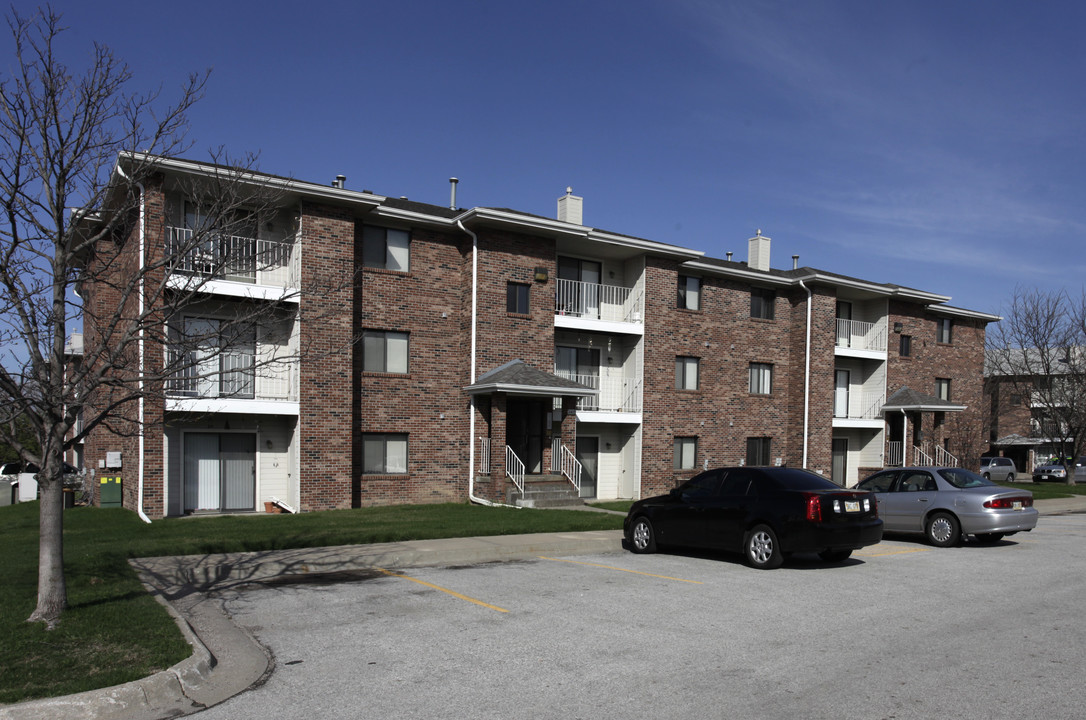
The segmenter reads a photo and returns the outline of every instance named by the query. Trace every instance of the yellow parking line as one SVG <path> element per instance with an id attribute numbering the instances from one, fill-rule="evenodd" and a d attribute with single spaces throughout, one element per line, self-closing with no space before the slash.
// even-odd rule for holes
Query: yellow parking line
<path id="1" fill-rule="evenodd" d="M 696 581 L 677 578 L 649 573 L 612 566 L 564 559 L 539 556 L 541 559 L 559 562 L 563 562 L 620 571 L 652 577 L 694 584 L 705 584 L 700 581 Z"/>
<path id="2" fill-rule="evenodd" d="M 861 554 L 864 557 L 879 557 L 892 555 L 913 553 L 922 552 L 927 552 L 932 550 L 932 548 L 908 548 L 904 549 L 900 549 L 886 552 L 870 553 L 865 552 Z"/>
<path id="3" fill-rule="evenodd" d="M 382 568 L 375 568 L 379 571 L 389 576 L 406 579 L 436 590 L 446 593 L 455 597 L 499 612 L 505 613 L 510 612 L 503 608 L 469 597 L 448 589 L 400 573 L 396 573 Z"/>

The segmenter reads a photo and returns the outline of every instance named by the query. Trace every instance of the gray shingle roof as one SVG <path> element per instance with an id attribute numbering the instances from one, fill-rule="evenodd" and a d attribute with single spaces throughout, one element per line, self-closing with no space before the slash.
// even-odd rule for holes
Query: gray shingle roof
<path id="1" fill-rule="evenodd" d="M 577 396 L 597 395 L 598 391 L 588 386 L 530 366 L 522 360 L 516 359 L 483 374 L 471 385 L 464 389 L 470 394 L 480 394 L 490 392 L 504 392 L 517 395 Z"/>

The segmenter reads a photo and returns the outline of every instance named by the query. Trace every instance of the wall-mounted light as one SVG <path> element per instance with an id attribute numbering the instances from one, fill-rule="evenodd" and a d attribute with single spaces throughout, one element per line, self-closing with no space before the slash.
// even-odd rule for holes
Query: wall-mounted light
<path id="1" fill-rule="evenodd" d="M 269 439 L 267 440 L 266 441 L 266 449 L 271 450 L 273 446 L 273 442 Z"/>
<path id="2" fill-rule="evenodd" d="M 534 277 L 535 281 L 544 283 L 547 282 L 549 275 L 546 267 L 536 267 L 534 270 Z"/>
<path id="3" fill-rule="evenodd" d="M 894 323 L 894 327 L 893 329 L 895 333 L 901 333 L 903 330 L 903 323 L 901 322 L 896 322 Z"/>

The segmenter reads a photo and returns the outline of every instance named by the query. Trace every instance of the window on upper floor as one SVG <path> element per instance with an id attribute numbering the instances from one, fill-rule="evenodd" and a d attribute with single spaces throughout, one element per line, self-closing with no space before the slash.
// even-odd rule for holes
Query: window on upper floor
<path id="1" fill-rule="evenodd" d="M 363 227 L 363 266 L 371 268 L 378 268 L 405 272 L 409 271 L 409 254 L 410 232 L 403 230 L 367 225 Z"/>
<path id="2" fill-rule="evenodd" d="M 953 321 L 949 318 L 941 318 L 937 320 L 937 343 L 950 344 L 952 341 L 952 335 Z"/>
<path id="3" fill-rule="evenodd" d="M 185 317 L 182 322 L 170 327 L 171 342 L 168 348 L 168 361 L 172 371 L 166 387 L 167 394 L 177 397 L 218 397 L 253 398 L 255 390 L 256 336 L 255 328 L 215 318 L 197 317 Z"/>
<path id="4" fill-rule="evenodd" d="M 749 392 L 753 394 L 771 394 L 772 386 L 772 373 L 773 365 L 766 363 L 750 363 L 749 370 Z"/>
<path id="5" fill-rule="evenodd" d="M 527 284 L 511 282 L 507 284 L 507 313 L 525 314 L 529 314 L 529 292 L 530 286 Z"/>
<path id="6" fill-rule="evenodd" d="M 701 279 L 698 277 L 680 275 L 678 279 L 678 290 L 677 307 L 681 309 L 696 310 L 700 310 Z"/>
<path id="7" fill-rule="evenodd" d="M 695 469 L 697 464 L 697 437 L 676 437 L 674 440 L 674 455 L 673 466 L 675 470 Z"/>
<path id="8" fill-rule="evenodd" d="M 699 371 L 700 359 L 695 357 L 678 356 L 676 359 L 675 369 L 676 389 L 685 390 L 697 390 L 699 386 Z"/>
<path id="9" fill-rule="evenodd" d="M 363 332 L 363 371 L 367 372 L 397 374 L 406 374 L 408 370 L 408 334 L 403 332 L 373 331 L 368 330 Z"/>
<path id="10" fill-rule="evenodd" d="M 746 465 L 751 466 L 769 466 L 771 453 L 771 437 L 748 437 L 746 441 Z"/>
<path id="11" fill-rule="evenodd" d="M 362 433 L 363 453 L 362 463 L 364 474 L 406 474 L 407 470 L 408 446 L 408 435 L 404 433 Z"/>
<path id="12" fill-rule="evenodd" d="M 899 356 L 903 357 L 907 357 L 911 356 L 911 351 L 912 337 L 908 335 L 900 335 Z"/>
<path id="13" fill-rule="evenodd" d="M 939 399 L 950 402 L 951 398 L 951 380 L 947 378 L 936 378 L 935 385 L 935 394 Z"/>
<path id="14" fill-rule="evenodd" d="M 750 317 L 762 319 L 774 319 L 775 315 L 775 302 L 776 294 L 774 290 L 759 288 L 751 288 L 751 306 Z"/>

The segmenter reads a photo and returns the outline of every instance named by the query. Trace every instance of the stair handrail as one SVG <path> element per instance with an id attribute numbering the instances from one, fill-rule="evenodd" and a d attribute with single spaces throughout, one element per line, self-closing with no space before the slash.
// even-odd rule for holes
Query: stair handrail
<path id="1" fill-rule="evenodd" d="M 511 447 L 506 445 L 506 457 L 505 468 L 506 474 L 513 482 L 522 496 L 524 496 L 525 464 L 516 454 Z"/>

